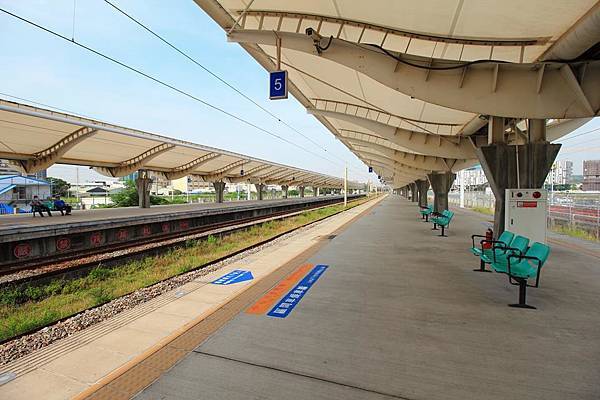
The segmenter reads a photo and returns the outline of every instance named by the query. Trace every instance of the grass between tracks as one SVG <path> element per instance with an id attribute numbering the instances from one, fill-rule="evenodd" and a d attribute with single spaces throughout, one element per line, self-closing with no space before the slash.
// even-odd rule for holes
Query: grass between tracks
<path id="1" fill-rule="evenodd" d="M 222 237 L 210 236 L 204 240 L 187 241 L 184 246 L 158 256 L 150 256 L 138 261 L 133 261 L 117 267 L 96 267 L 87 276 L 70 280 L 59 278 L 40 285 L 23 285 L 11 288 L 6 288 L 0 291 L 0 340 L 5 340 L 50 324 L 56 321 L 130 293 L 134 291 L 188 271 L 280 234 L 343 210 L 343 205 L 335 205 L 319 209 L 308 211 L 293 217 L 264 223 Z M 347 209 L 356 206 L 368 200 L 362 199 L 348 204 Z"/>

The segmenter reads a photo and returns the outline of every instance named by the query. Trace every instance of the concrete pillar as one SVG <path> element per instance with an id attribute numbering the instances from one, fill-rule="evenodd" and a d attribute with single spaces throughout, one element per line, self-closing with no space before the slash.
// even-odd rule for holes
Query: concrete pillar
<path id="1" fill-rule="evenodd" d="M 287 185 L 283 185 L 281 186 L 282 190 L 282 198 L 287 199 L 288 197 L 288 192 L 289 186 Z"/>
<path id="2" fill-rule="evenodd" d="M 415 182 L 411 183 L 410 182 L 411 199 L 412 202 L 416 202 L 418 201 L 417 194 L 417 186 Z"/>
<path id="3" fill-rule="evenodd" d="M 313 187 L 313 197 L 319 196 L 318 195 L 318 188 L 314 186 Z"/>
<path id="4" fill-rule="evenodd" d="M 528 119 L 528 137 L 529 143 L 547 143 L 546 136 L 546 119 Z"/>
<path id="5" fill-rule="evenodd" d="M 257 194 L 257 199 L 259 200 L 263 200 L 263 193 L 265 185 L 263 184 L 256 184 Z"/>
<path id="6" fill-rule="evenodd" d="M 320 189 L 318 186 L 316 189 L 316 195 L 317 197 L 320 196 Z"/>
<path id="7" fill-rule="evenodd" d="M 300 186 L 298 187 L 299 193 L 300 198 L 304 198 L 304 194 L 305 194 L 304 192 L 305 188 L 304 186 Z"/>
<path id="8" fill-rule="evenodd" d="M 505 206 L 505 189 L 516 188 L 541 188 L 562 145 L 540 142 L 521 145 L 493 144 L 476 149 L 477 155 L 495 197 L 494 235 L 498 237 L 504 230 Z"/>
<path id="9" fill-rule="evenodd" d="M 502 117 L 490 116 L 488 123 L 488 144 L 499 143 L 505 143 L 505 119 Z"/>
<path id="10" fill-rule="evenodd" d="M 151 205 L 150 200 L 150 191 L 153 180 L 148 174 L 147 171 L 139 171 L 136 180 L 136 188 L 138 196 L 138 203 L 140 208 L 150 208 Z"/>
<path id="11" fill-rule="evenodd" d="M 216 198 L 216 202 L 219 203 L 223 203 L 224 199 L 224 196 L 225 182 L 217 181 L 219 182 L 213 182 L 213 186 L 215 190 Z"/>
<path id="12" fill-rule="evenodd" d="M 456 177 L 456 174 L 449 172 L 443 173 L 432 173 L 427 175 L 432 188 L 434 193 L 434 212 L 441 212 L 448 209 L 448 193 Z"/>
<path id="13" fill-rule="evenodd" d="M 415 181 L 417 188 L 419 206 L 422 207 L 426 207 L 428 204 L 427 194 L 429 187 L 429 181 L 425 179 L 421 179 L 423 180 L 419 180 Z"/>

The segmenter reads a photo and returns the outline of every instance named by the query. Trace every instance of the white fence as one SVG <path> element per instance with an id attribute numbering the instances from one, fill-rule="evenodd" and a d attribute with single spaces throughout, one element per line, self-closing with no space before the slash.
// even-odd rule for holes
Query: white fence
<path id="1" fill-rule="evenodd" d="M 548 210 L 548 226 L 551 228 L 566 228 L 582 230 L 586 232 L 597 240 L 600 240 L 600 193 L 594 193 L 578 192 L 574 193 L 568 192 L 555 192 L 549 193 Z M 484 208 L 493 209 L 495 205 L 495 199 L 493 194 L 488 194 L 484 192 L 464 192 L 464 206 L 470 208 Z M 457 192 L 451 192 L 448 199 L 450 204 L 457 206 L 460 204 L 460 194 Z"/>

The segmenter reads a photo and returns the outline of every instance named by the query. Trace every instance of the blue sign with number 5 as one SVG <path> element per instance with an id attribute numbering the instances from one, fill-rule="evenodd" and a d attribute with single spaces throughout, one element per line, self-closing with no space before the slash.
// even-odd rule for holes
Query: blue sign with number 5
<path id="1" fill-rule="evenodd" d="M 288 99 L 287 71 L 275 71 L 270 73 L 270 94 L 269 98 L 273 100 L 274 99 Z"/>

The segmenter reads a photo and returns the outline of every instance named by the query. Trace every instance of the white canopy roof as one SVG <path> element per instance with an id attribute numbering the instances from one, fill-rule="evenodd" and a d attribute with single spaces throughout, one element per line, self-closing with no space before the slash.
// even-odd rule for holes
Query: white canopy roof
<path id="1" fill-rule="evenodd" d="M 385 0 L 358 1 L 352 0 L 194 0 L 228 33 L 228 40 L 239 43 L 267 70 L 276 70 L 277 43 L 281 50 L 281 69 L 287 70 L 292 84 L 290 91 L 304 106 L 361 159 L 396 186 L 401 186 L 432 171 L 457 170 L 478 163 L 475 155 L 476 137 L 485 133 L 488 115 L 507 117 L 515 142 L 525 126 L 521 121 L 526 118 L 548 118 L 548 140 L 555 140 L 580 126 L 600 111 L 600 66 L 597 53 L 588 54 L 600 40 L 600 4 L 596 0 L 530 1 L 431 0 L 413 1 Z"/>
<path id="2" fill-rule="evenodd" d="M 174 179 L 190 175 L 208 182 L 218 181 L 260 183 L 299 186 L 314 186 L 336 188 L 343 188 L 343 179 L 223 150 L 89 119 L 8 101 L 0 100 L 0 158 L 12 160 L 16 166 L 29 173 L 44 169 L 56 163 L 87 165 L 108 176 L 125 176 L 141 169 L 162 173 L 168 179 Z M 349 181 L 349 188 L 361 188 L 365 185 Z"/>

